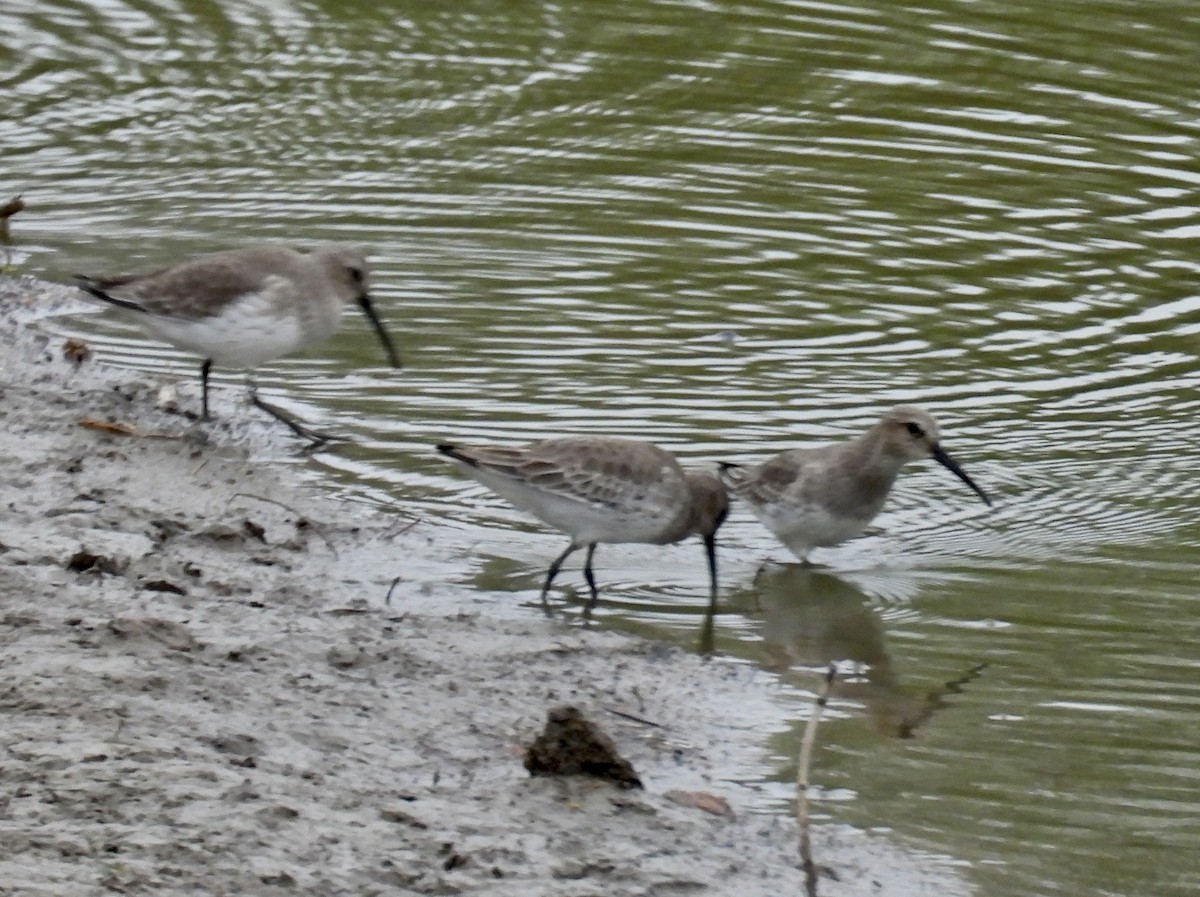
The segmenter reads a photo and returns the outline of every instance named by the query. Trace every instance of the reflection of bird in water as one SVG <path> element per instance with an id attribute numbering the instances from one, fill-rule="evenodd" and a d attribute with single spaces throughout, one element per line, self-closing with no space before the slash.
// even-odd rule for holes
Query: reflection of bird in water
<path id="1" fill-rule="evenodd" d="M 761 632 L 769 670 L 783 671 L 796 666 L 824 667 L 831 663 L 849 662 L 870 670 L 872 679 L 892 680 L 891 661 L 886 651 L 884 625 L 865 594 L 845 580 L 828 572 L 801 565 L 765 565 L 754 578 L 750 600 L 757 610 L 746 609 L 747 616 L 762 621 Z"/>
<path id="2" fill-rule="evenodd" d="M 758 624 L 766 668 L 782 673 L 795 667 L 824 668 L 831 664 L 853 664 L 854 670 L 849 676 L 839 675 L 833 694 L 862 701 L 876 731 L 890 736 L 909 737 L 942 706 L 944 697 L 977 674 L 978 668 L 959 680 L 922 693 L 902 686 L 887 649 L 884 624 L 865 594 L 838 576 L 812 568 L 793 564 L 764 567 L 750 589 L 729 594 L 728 604 Z"/>

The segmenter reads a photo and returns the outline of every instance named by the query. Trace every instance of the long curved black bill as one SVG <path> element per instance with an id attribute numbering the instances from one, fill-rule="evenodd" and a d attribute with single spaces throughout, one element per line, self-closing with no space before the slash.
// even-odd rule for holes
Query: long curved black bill
<path id="1" fill-rule="evenodd" d="M 939 445 L 935 445 L 932 450 L 932 458 L 954 474 L 982 499 L 984 503 L 990 507 L 992 503 L 984 491 L 978 486 L 973 481 L 951 456 L 942 449 Z"/>
<path id="2" fill-rule="evenodd" d="M 395 368 L 401 368 L 401 363 L 390 336 L 384 327 L 376 312 L 368 294 L 364 292 L 357 298 L 360 306 L 378 335 L 387 355 L 390 365 Z"/>

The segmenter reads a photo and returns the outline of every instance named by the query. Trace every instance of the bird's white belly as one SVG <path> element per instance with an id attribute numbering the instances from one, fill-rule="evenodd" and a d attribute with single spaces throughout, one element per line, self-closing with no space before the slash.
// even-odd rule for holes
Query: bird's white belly
<path id="1" fill-rule="evenodd" d="M 653 513 L 623 513 L 606 509 L 589 507 L 578 502 L 543 502 L 541 516 L 549 523 L 569 534 L 582 543 L 602 542 L 607 543 L 658 543 L 666 531 L 669 520 L 666 516 Z"/>
<path id="2" fill-rule="evenodd" d="M 284 314 L 262 294 L 251 294 L 226 307 L 220 314 L 200 319 L 182 319 L 153 316 L 143 322 L 161 339 L 212 360 L 217 367 L 253 368 L 269 360 L 290 354 L 324 339 L 331 335 L 336 326 L 336 320 L 328 327 L 310 321 L 307 328 L 299 316 L 290 312 Z"/>
<path id="3" fill-rule="evenodd" d="M 672 535 L 679 512 L 677 508 L 664 506 L 649 496 L 645 502 L 629 502 L 625 508 L 606 507 L 538 488 L 482 468 L 470 471 L 478 480 L 519 508 L 568 534 L 579 543 L 659 543 L 665 535 Z"/>
<path id="4" fill-rule="evenodd" d="M 870 518 L 853 517 L 831 513 L 825 508 L 815 505 L 800 505 L 777 504 L 754 509 L 756 514 L 766 527 L 770 530 L 799 557 L 805 558 L 812 549 L 819 547 L 829 547 L 860 535 L 866 528 Z"/>

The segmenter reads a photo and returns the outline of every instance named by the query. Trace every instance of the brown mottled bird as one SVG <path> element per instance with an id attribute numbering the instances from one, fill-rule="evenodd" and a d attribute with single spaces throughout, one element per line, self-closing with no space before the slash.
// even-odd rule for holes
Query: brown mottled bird
<path id="1" fill-rule="evenodd" d="M 570 536 L 569 546 L 551 563 L 540 595 L 544 606 L 553 580 L 566 558 L 579 548 L 587 547 L 584 572 L 591 594 L 584 615 L 589 616 L 599 596 L 591 565 L 598 542 L 668 544 L 699 534 L 704 543 L 710 576 L 710 606 L 715 607 L 718 589 L 715 534 L 729 512 L 726 490 L 714 473 L 685 470 L 671 454 L 650 443 L 628 439 L 592 436 L 545 439 L 522 447 L 437 445 L 438 451 L 454 460 L 465 472 L 515 505 Z"/>

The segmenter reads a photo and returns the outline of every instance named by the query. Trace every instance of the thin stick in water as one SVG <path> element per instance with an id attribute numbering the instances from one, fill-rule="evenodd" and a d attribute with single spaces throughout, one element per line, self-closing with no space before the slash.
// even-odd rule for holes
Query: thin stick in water
<path id="1" fill-rule="evenodd" d="M 809 782 L 809 771 L 818 723 L 826 706 L 836 673 L 836 667 L 831 663 L 815 696 L 812 713 L 806 725 L 799 749 L 797 775 L 797 803 L 796 816 L 800 831 L 800 853 L 805 874 L 806 894 L 810 897 L 817 897 L 817 869 L 812 857 L 810 833 Z"/>

